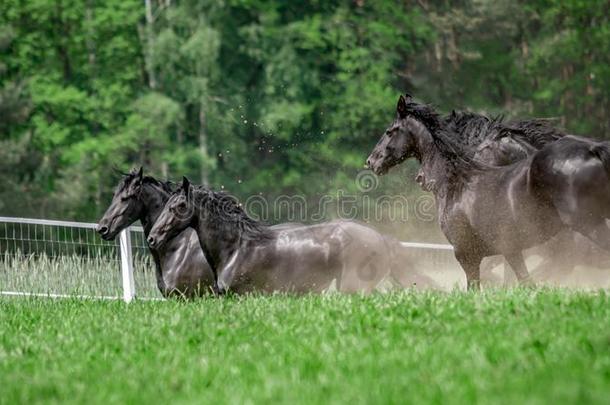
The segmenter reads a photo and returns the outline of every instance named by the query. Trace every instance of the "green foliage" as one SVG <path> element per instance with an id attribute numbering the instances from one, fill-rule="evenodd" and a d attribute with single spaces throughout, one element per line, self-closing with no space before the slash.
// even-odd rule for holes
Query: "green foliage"
<path id="1" fill-rule="evenodd" d="M 0 10 L 0 179 L 0 210 L 3 214 L 95 220 L 104 209 L 117 178 L 110 174 L 113 167 L 124 170 L 143 164 L 148 173 L 173 179 L 185 174 L 195 181 L 227 189 L 240 196 L 304 193 L 311 198 L 340 189 L 357 192 L 354 180 L 376 138 L 393 116 L 396 97 L 405 90 L 446 110 L 465 107 L 492 113 L 556 117 L 570 130 L 586 135 L 610 138 L 610 28 L 607 1 L 552 0 L 520 1 L 469 0 L 444 2 L 418 1 L 259 1 L 255 0 L 157 1 L 142 1 L 5 0 Z M 377 192 L 414 191 L 414 185 L 391 175 Z M 400 170 L 400 176 L 413 171 L 411 167 Z M 29 204 L 15 204 L 22 196 Z"/>

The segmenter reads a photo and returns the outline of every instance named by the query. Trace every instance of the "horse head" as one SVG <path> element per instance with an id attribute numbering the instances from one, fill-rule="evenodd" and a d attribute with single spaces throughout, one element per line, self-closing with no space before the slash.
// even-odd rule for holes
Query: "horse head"
<path id="1" fill-rule="evenodd" d="M 176 191 L 167 201 L 161 213 L 155 222 L 148 236 L 147 241 L 151 248 L 158 248 L 177 235 L 192 224 L 196 216 L 194 203 L 190 198 L 193 190 L 189 180 L 184 176 L 181 188 Z"/>
<path id="2" fill-rule="evenodd" d="M 115 190 L 112 201 L 110 205 L 96 227 L 96 230 L 104 240 L 113 240 L 119 232 L 127 227 L 140 218 L 143 210 L 143 204 L 140 197 L 142 191 L 143 173 L 143 169 L 141 166 L 139 170 L 134 169 L 124 177 Z"/>

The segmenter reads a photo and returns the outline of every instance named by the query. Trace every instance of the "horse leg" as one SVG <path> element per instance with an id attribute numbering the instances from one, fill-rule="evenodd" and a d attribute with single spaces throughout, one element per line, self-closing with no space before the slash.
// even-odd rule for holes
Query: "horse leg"
<path id="1" fill-rule="evenodd" d="M 533 285 L 533 283 L 530 274 L 529 274 L 521 251 L 513 253 L 505 254 L 505 258 L 515 274 L 520 284 L 527 285 Z"/>
<path id="2" fill-rule="evenodd" d="M 503 279 L 504 287 L 508 287 L 516 282 L 516 273 L 512 270 L 511 266 L 507 263 L 505 256 L 502 261 L 503 273 Z"/>
<path id="3" fill-rule="evenodd" d="M 592 241 L 598 246 L 603 249 L 610 252 L 610 228 L 606 225 L 605 221 L 601 221 L 601 222 L 595 225 L 583 226 L 579 226 L 572 228 Z"/>
<path id="4" fill-rule="evenodd" d="M 464 270 L 466 275 L 467 285 L 467 290 L 480 290 L 480 266 L 482 259 L 482 256 L 470 253 L 463 253 L 456 250 L 455 256 L 458 261 Z"/>
<path id="5" fill-rule="evenodd" d="M 549 281 L 550 278 L 558 272 L 557 268 L 563 268 L 562 260 L 558 261 L 554 258 L 547 257 L 542 260 L 544 261 L 534 268 L 531 273 L 532 278 L 541 281 Z M 562 263 L 560 266 L 558 263 Z"/>

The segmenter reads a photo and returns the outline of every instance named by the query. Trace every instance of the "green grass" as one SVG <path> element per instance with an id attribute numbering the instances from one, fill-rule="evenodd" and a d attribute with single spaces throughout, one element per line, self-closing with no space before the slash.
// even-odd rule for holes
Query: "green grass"
<path id="1" fill-rule="evenodd" d="M 172 401 L 179 403 L 369 403 L 555 403 L 606 403 L 610 397 L 610 296 L 605 293 L 580 293 L 563 290 L 516 290 L 491 290 L 483 293 L 396 293 L 361 296 L 330 295 L 297 297 L 284 296 L 208 299 L 195 302 L 138 302 L 128 305 L 118 302 L 9 298 L 0 299 L 0 403 L 162 403 Z"/>

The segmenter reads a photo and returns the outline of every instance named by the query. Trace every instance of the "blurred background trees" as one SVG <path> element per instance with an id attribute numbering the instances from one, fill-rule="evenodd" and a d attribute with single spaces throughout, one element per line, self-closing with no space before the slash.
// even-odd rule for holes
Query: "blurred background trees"
<path id="1" fill-rule="evenodd" d="M 143 163 L 148 173 L 173 179 L 185 174 L 200 183 L 227 189 L 238 196 L 296 194 L 316 196 L 339 189 L 355 191 L 354 179 L 371 147 L 393 116 L 396 98 L 406 91 L 445 110 L 465 108 L 490 114 L 554 117 L 571 132 L 594 137 L 610 139 L 610 7 L 607 0 L 463 0 L 345 1 L 217 0 L 2 0 L 0 10 L 0 214 L 53 218 L 95 220 L 105 208 L 117 179 L 112 168 L 124 170 Z M 385 179 L 379 193 L 388 191 L 408 193 L 416 186 L 404 177 L 414 172 L 410 165 Z"/>

